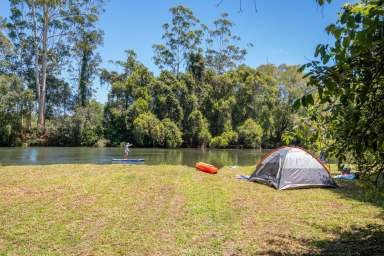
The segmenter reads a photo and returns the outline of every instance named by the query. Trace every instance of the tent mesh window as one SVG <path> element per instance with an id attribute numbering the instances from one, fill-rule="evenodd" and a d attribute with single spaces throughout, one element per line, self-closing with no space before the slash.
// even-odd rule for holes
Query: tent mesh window
<path id="1" fill-rule="evenodd" d="M 259 176 L 264 177 L 269 180 L 271 180 L 275 181 L 279 170 L 280 160 L 280 156 L 278 155 L 276 155 L 269 161 L 262 166 L 259 172 Z"/>

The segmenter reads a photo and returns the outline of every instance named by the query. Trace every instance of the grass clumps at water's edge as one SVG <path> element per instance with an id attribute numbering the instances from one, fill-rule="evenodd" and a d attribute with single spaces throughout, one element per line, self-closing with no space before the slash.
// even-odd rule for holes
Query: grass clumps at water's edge
<path id="1" fill-rule="evenodd" d="M 353 252 L 368 251 L 383 252 L 383 208 L 379 201 L 365 200 L 359 187 L 349 183 L 342 183 L 340 189 L 314 189 L 279 191 L 264 185 L 234 179 L 236 174 L 250 174 L 255 167 L 222 168 L 217 175 L 209 175 L 185 166 L 164 166 L 88 165 L 67 165 L 0 167 L 0 254 L 23 255 L 114 255 L 126 254 L 135 255 L 238 255 L 277 254 L 341 254 L 349 250 Z"/>

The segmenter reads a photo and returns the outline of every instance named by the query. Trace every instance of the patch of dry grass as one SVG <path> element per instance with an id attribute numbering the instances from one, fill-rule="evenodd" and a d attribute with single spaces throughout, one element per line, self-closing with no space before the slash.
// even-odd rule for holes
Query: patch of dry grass
<path id="1" fill-rule="evenodd" d="M 348 249 L 348 244 L 353 244 L 352 251 L 356 252 L 356 242 L 353 238 L 360 234 L 365 243 L 361 248 L 372 246 L 368 230 L 380 237 L 380 228 L 384 226 L 382 204 L 364 200 L 363 194 L 358 186 L 342 184 L 341 189 L 314 189 L 279 191 L 264 185 L 236 180 L 235 175 L 252 173 L 253 167 L 233 169 L 223 167 L 217 175 L 209 175 L 184 166 L 160 166 L 92 165 L 52 165 L 39 166 L 0 167 L 0 255 L 274 255 L 315 254 L 341 254 Z M 380 251 L 381 247 L 376 245 L 375 251 Z"/>

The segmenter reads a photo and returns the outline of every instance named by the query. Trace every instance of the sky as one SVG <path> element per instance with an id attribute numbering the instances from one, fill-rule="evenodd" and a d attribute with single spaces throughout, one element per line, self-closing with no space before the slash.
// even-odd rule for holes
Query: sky
<path id="1" fill-rule="evenodd" d="M 193 11 L 194 15 L 204 23 L 209 25 L 224 12 L 228 13 L 230 18 L 235 24 L 234 33 L 241 37 L 241 45 L 245 47 L 250 43 L 255 45 L 251 48 L 247 48 L 248 54 L 244 64 L 254 67 L 267 63 L 274 64 L 303 64 L 315 58 L 313 54 L 317 44 L 331 42 L 332 38 L 327 35 L 324 29 L 328 25 L 336 21 L 341 7 L 346 0 L 333 0 L 332 4 L 321 7 L 317 6 L 314 0 L 242 0 L 242 12 L 239 6 L 240 0 L 135 0 L 108 0 L 103 14 L 100 20 L 99 26 L 104 32 L 104 43 L 98 50 L 104 62 L 100 66 L 110 69 L 118 69 L 109 61 L 124 60 L 125 56 L 124 50 L 131 49 L 135 50 L 140 61 L 157 75 L 159 71 L 152 61 L 153 53 L 152 44 L 162 43 L 162 24 L 170 20 L 169 8 L 179 4 L 187 6 Z M 95 80 L 96 90 L 96 99 L 100 102 L 106 102 L 109 89 L 108 85 L 101 85 Z M 0 0 L 0 16 L 7 17 L 9 13 L 8 0 Z M 256 2 L 257 12 L 255 9 Z"/>

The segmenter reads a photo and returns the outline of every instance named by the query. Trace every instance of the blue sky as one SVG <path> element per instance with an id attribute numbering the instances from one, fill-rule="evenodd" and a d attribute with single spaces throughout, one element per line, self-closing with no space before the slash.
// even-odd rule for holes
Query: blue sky
<path id="1" fill-rule="evenodd" d="M 345 0 L 334 0 L 332 4 L 322 7 L 318 7 L 313 0 L 256 0 L 257 13 L 254 9 L 254 0 L 242 0 L 242 12 L 239 12 L 239 0 L 223 0 L 221 5 L 217 7 L 218 0 L 142 0 L 138 1 L 130 0 L 109 0 L 105 8 L 106 12 L 101 16 L 100 27 L 105 32 L 104 45 L 99 49 L 103 62 L 102 66 L 110 69 L 117 68 L 108 61 L 125 59 L 124 50 L 132 49 L 137 52 L 139 60 L 157 75 L 158 71 L 152 60 L 153 55 L 152 44 L 161 42 L 162 30 L 161 25 L 170 20 L 169 8 L 176 5 L 181 4 L 189 7 L 202 22 L 208 25 L 222 13 L 227 11 L 231 20 L 235 23 L 234 32 L 242 38 L 242 44 L 252 43 L 254 47 L 248 49 L 248 54 L 244 64 L 254 67 L 265 63 L 280 64 L 302 64 L 313 58 L 314 49 L 318 43 L 324 43 L 333 40 L 323 31 L 327 25 L 336 21 L 338 12 Z M 105 86 L 100 86 L 97 80 L 96 84 L 97 90 L 96 97 L 99 102 L 106 102 L 109 88 Z M 8 17 L 8 0 L 0 0 L 0 16 Z"/>

